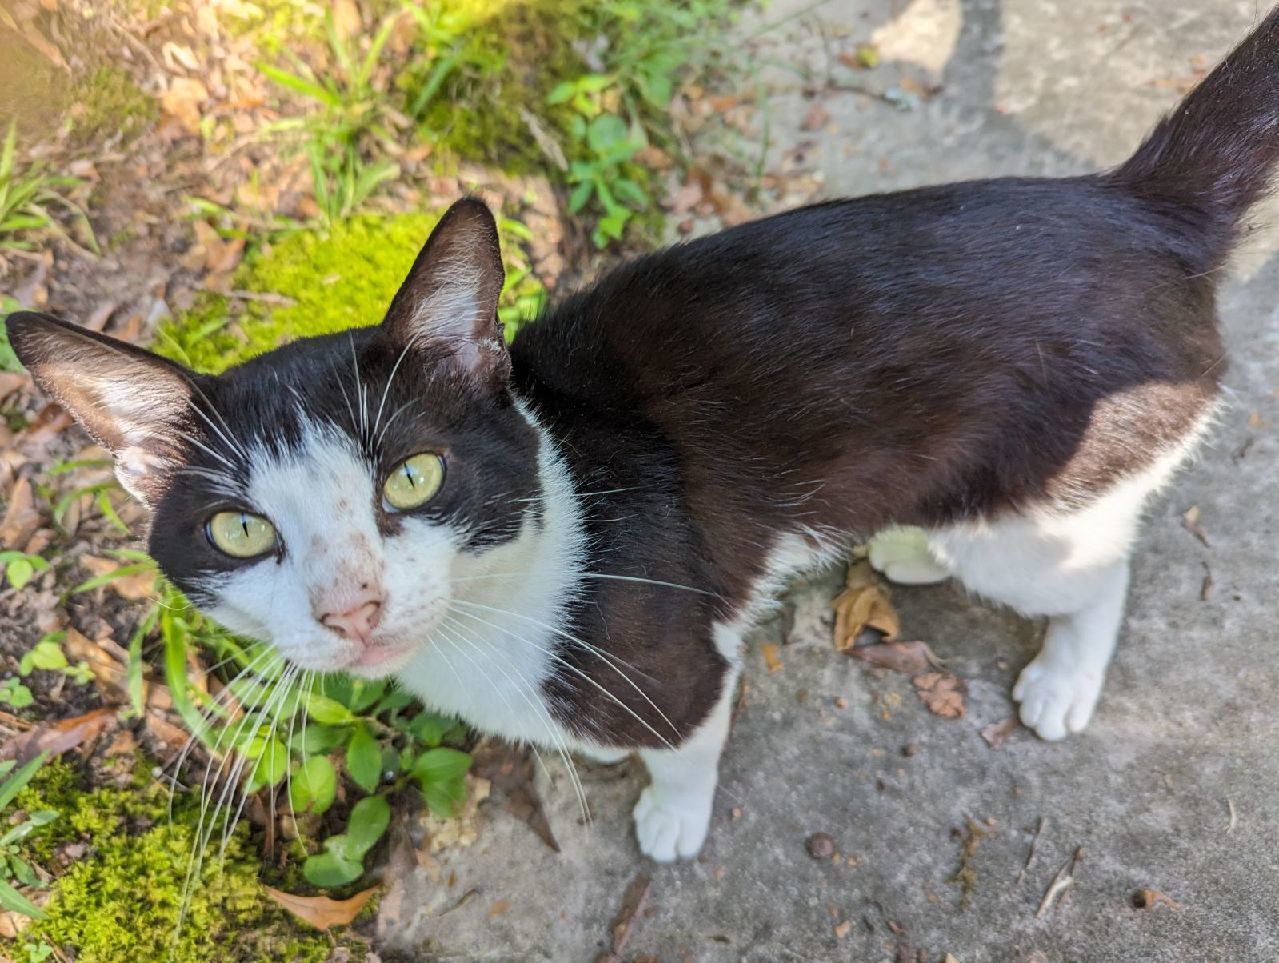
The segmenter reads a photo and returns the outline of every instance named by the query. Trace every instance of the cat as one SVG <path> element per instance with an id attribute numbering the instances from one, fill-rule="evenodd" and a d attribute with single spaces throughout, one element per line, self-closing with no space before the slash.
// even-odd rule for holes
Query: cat
<path id="1" fill-rule="evenodd" d="M 1041 652 L 1022 670 L 1013 693 L 1023 722 L 1048 740 L 1084 729 L 1096 705 L 1122 620 L 1131 547 L 1143 508 L 1207 431 L 1219 402 L 1223 360 L 1213 288 L 1247 210 L 1264 192 L 1279 151 L 1279 11 L 1274 12 L 1115 170 L 1086 177 L 976 181 L 824 203 L 756 221 L 636 259 L 549 308 L 506 346 L 495 313 L 504 275 L 493 217 L 478 199 L 460 199 L 437 224 L 380 324 L 289 344 L 212 377 L 48 315 L 19 311 L 6 320 L 12 346 L 37 382 L 112 453 L 120 483 L 150 509 L 149 549 L 164 573 L 202 609 L 234 631 L 266 641 L 298 667 L 396 679 L 427 704 L 487 733 L 609 760 L 638 751 L 652 778 L 633 811 L 640 850 L 659 861 L 693 857 L 704 843 L 741 660 L 741 639 L 787 578 L 871 534 L 870 560 L 891 579 L 919 583 L 953 577 L 979 595 L 1049 621 Z"/>

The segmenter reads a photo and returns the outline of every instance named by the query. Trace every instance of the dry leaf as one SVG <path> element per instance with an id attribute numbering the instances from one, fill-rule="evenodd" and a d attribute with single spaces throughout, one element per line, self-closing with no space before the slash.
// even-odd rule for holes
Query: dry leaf
<path id="1" fill-rule="evenodd" d="M 868 560 L 860 559 L 849 564 L 845 590 L 831 603 L 836 615 L 834 638 L 837 648 L 847 650 L 853 646 L 858 635 L 867 627 L 880 631 L 886 640 L 893 640 L 900 633 L 900 624 L 886 589 L 878 580 Z"/>
<path id="2" fill-rule="evenodd" d="M 510 904 L 508 900 L 500 899 L 493 903 L 488 912 L 488 917 L 492 919 L 496 918 L 506 913 L 510 908 Z"/>
<path id="3" fill-rule="evenodd" d="M 331 11 L 334 31 L 340 39 L 345 40 L 357 35 L 362 29 L 361 15 L 355 0 L 333 0 Z"/>
<path id="4" fill-rule="evenodd" d="M 179 67 L 193 73 L 198 72 L 200 64 L 198 59 L 190 47 L 169 41 L 162 45 L 161 52 L 166 68 L 173 71 Z"/>
<path id="5" fill-rule="evenodd" d="M 0 938 L 11 940 L 17 937 L 35 921 L 24 914 L 12 911 L 0 912 Z"/>
<path id="6" fill-rule="evenodd" d="M 1131 900 L 1132 906 L 1137 909 L 1153 909 L 1161 905 L 1166 906 L 1173 910 L 1180 910 L 1180 905 L 1174 900 L 1162 892 L 1149 888 L 1142 888 L 1133 893 Z"/>
<path id="7" fill-rule="evenodd" d="M 1196 505 L 1192 505 L 1184 514 L 1181 521 L 1182 526 L 1199 540 L 1205 547 L 1210 547 L 1209 541 L 1200 523 L 1200 508 Z"/>
<path id="8" fill-rule="evenodd" d="M 143 600 L 155 598 L 155 575 L 152 570 L 143 571 L 113 579 L 104 586 L 124 598 L 130 600 Z M 89 555 L 81 555 L 77 561 L 95 577 L 109 574 L 120 568 L 122 563 L 110 559 Z"/>
<path id="9" fill-rule="evenodd" d="M 813 104 L 806 114 L 801 124 L 801 129 L 809 132 L 821 130 L 830 120 L 830 113 L 819 104 Z"/>
<path id="10" fill-rule="evenodd" d="M 202 82 L 194 78 L 178 77 L 171 80 L 169 88 L 161 96 L 161 106 L 165 113 L 177 119 L 182 126 L 191 133 L 199 133 L 201 114 L 201 106 L 208 97 L 208 90 Z"/>
<path id="11" fill-rule="evenodd" d="M 350 924 L 376 891 L 377 886 L 364 890 L 346 900 L 338 901 L 322 896 L 309 897 L 292 895 L 265 885 L 266 894 L 276 903 L 301 921 L 319 929 L 326 930 L 336 926 L 344 926 Z"/>
<path id="12" fill-rule="evenodd" d="M 945 718 L 962 718 L 966 712 L 963 698 L 962 683 L 958 677 L 948 673 L 931 672 L 915 676 L 912 681 L 921 699 L 930 711 Z"/>
<path id="13" fill-rule="evenodd" d="M 672 213 L 678 215 L 686 213 L 694 208 L 702 201 L 703 193 L 701 184 L 693 177 L 688 182 L 679 188 L 669 200 L 669 206 Z"/>
<path id="14" fill-rule="evenodd" d="M 1009 736 L 1017 729 L 1019 724 L 1017 718 L 1009 718 L 989 725 L 980 730 L 981 737 L 994 749 L 999 749 Z"/>
<path id="15" fill-rule="evenodd" d="M 60 721 L 52 725 L 38 725 L 0 746 L 0 760 L 16 759 L 20 765 L 42 753 L 55 756 L 97 737 L 107 726 L 115 721 L 112 708 L 103 707 L 81 715 Z"/>
<path id="16" fill-rule="evenodd" d="M 783 663 L 780 657 L 780 646 L 774 643 L 761 644 L 761 653 L 767 668 L 770 673 L 778 672 L 782 667 Z"/>
<path id="17" fill-rule="evenodd" d="M 899 672 L 910 674 L 924 673 L 941 665 L 940 661 L 924 641 L 896 642 L 854 646 L 845 650 L 850 656 L 877 666 Z"/>
<path id="18" fill-rule="evenodd" d="M 185 749 L 191 738 L 186 730 L 170 722 L 163 712 L 152 708 L 148 708 L 145 717 L 145 725 L 149 735 L 172 752 L 179 753 Z"/>
<path id="19" fill-rule="evenodd" d="M 42 407 L 18 438 L 22 454 L 32 461 L 41 462 L 50 460 L 49 450 L 74 423 L 69 414 L 54 402 L 49 402 Z"/>
<path id="20" fill-rule="evenodd" d="M 19 371 L 17 372 L 0 372 L 0 400 L 4 399 L 9 395 L 26 388 L 31 384 L 31 377 L 25 372 Z"/>
<path id="21" fill-rule="evenodd" d="M 114 698 L 121 698 L 127 693 L 126 674 L 126 667 L 109 653 L 105 647 L 89 639 L 75 628 L 69 626 L 66 630 L 66 637 L 63 644 L 66 655 L 73 663 L 83 661 L 88 664 L 99 684 Z"/>
<path id="22" fill-rule="evenodd" d="M 34 505 L 33 493 L 29 480 L 24 477 L 17 480 L 8 497 L 8 505 L 3 518 L 0 522 L 0 545 L 7 549 L 20 549 L 27 544 L 40 525 L 40 516 Z"/>
<path id="23" fill-rule="evenodd" d="M 650 879 L 645 873 L 639 873 L 631 882 L 624 891 L 620 907 L 610 926 L 611 949 L 614 956 L 621 957 L 630 938 L 637 920 L 642 919 L 650 891 Z"/>

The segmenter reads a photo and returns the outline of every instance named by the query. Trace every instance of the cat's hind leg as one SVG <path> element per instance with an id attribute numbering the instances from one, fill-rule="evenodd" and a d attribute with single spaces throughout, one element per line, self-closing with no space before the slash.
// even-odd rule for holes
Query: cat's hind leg
<path id="1" fill-rule="evenodd" d="M 921 585 L 938 583 L 950 577 L 950 571 L 940 563 L 929 547 L 928 533 L 924 529 L 915 527 L 892 527 L 875 534 L 868 543 L 868 557 L 872 566 L 892 582 L 908 585 Z"/>
<path id="2" fill-rule="evenodd" d="M 692 858 L 700 851 L 708 830 L 718 775 L 719 759 L 729 730 L 739 671 L 735 663 L 725 670 L 718 700 L 705 721 L 675 749 L 645 749 L 638 752 L 650 774 L 651 782 L 642 792 L 634 810 L 634 819 L 639 847 L 644 854 L 659 862 Z"/>
<path id="3" fill-rule="evenodd" d="M 1130 546 L 1136 530 L 1142 500 L 1111 504 L 1105 498 L 1090 508 L 1067 514 L 1028 513 L 931 532 L 931 548 L 969 590 L 1033 617 L 1048 616 L 1048 627 L 1041 651 L 1023 670 L 1013 690 L 1023 723 L 1047 740 L 1056 740 L 1086 727 L 1097 704 L 1122 622 L 1128 579 Z"/>

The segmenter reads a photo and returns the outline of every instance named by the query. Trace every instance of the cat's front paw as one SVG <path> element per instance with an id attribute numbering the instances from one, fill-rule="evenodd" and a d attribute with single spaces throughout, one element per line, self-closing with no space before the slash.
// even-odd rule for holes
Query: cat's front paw
<path id="1" fill-rule="evenodd" d="M 679 858 L 688 859 L 697 855 L 706 837 L 710 821 L 712 792 L 707 794 L 704 800 L 685 793 L 667 797 L 651 785 L 643 790 L 634 809 L 634 819 L 639 846 L 643 853 L 658 862 L 671 862 Z"/>
<path id="2" fill-rule="evenodd" d="M 880 572 L 891 581 L 899 584 L 914 585 L 934 584 L 946 580 L 951 573 L 936 560 L 928 546 L 927 533 L 918 527 L 895 527 L 884 530 L 873 536 L 868 545 L 868 557 L 873 568 Z"/>
<path id="3" fill-rule="evenodd" d="M 1052 741 L 1062 739 L 1069 733 L 1078 733 L 1087 726 L 1099 698 L 1102 686 L 1102 677 L 1077 669 L 1049 663 L 1038 656 L 1023 669 L 1013 690 L 1013 698 L 1020 703 L 1019 715 L 1023 724 L 1035 731 L 1041 738 Z"/>

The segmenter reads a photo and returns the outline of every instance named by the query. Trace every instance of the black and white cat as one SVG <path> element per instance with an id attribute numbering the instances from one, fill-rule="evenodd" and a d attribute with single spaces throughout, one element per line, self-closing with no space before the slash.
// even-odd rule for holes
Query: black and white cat
<path id="1" fill-rule="evenodd" d="M 1083 728 L 1093 712 L 1122 619 L 1130 549 L 1143 507 L 1192 449 L 1214 415 L 1223 365 L 1213 288 L 1248 208 L 1263 192 L 1279 152 L 1279 13 L 1273 13 L 1116 171 L 1081 178 L 986 180 L 822 204 L 759 221 L 641 258 L 555 306 L 505 347 L 494 315 L 503 275 L 492 216 L 477 200 L 459 201 L 438 224 L 380 325 L 293 343 L 212 378 L 52 317 L 20 311 L 7 319 L 12 345 L 38 382 L 114 454 L 120 481 L 152 510 L 149 548 L 165 573 L 208 613 L 307 669 L 395 677 L 425 702 L 488 733 L 607 758 L 638 750 L 652 777 L 634 812 L 641 850 L 659 861 L 696 855 L 704 840 L 739 667 L 741 638 L 787 576 L 871 533 L 871 561 L 891 578 L 916 583 L 953 576 L 982 596 L 1049 619 L 1043 647 L 1014 688 L 1023 721 L 1049 740 Z"/>

